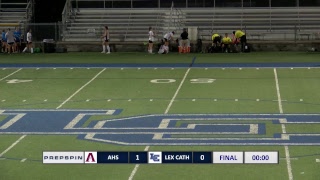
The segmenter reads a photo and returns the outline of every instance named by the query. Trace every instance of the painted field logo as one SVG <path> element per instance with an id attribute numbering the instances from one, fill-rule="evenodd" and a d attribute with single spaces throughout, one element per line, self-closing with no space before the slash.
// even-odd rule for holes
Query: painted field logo
<path id="1" fill-rule="evenodd" d="M 226 145 L 320 145 L 320 134 L 312 133 L 284 133 L 272 130 L 273 134 L 267 134 L 267 127 L 273 126 L 277 129 L 281 129 L 281 124 L 293 124 L 298 125 L 312 124 L 315 126 L 320 126 L 320 114 L 228 114 L 173 114 L 145 115 L 115 119 L 113 116 L 118 115 L 121 111 L 120 109 L 110 110 L 56 110 L 36 109 L 34 110 L 23 109 L 19 110 L 0 110 L 0 114 L 7 117 L 0 122 L 0 134 L 46 134 L 44 135 L 67 134 L 78 135 L 78 138 L 92 141 L 124 145 Z M 94 163 L 95 156 L 86 155 L 87 163 Z M 91 118 L 98 116 L 97 120 Z"/>

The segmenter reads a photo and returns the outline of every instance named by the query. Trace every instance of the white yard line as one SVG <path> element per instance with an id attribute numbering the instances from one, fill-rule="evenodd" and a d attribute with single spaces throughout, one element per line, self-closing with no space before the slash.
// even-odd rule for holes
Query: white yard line
<path id="1" fill-rule="evenodd" d="M 89 81 L 84 85 L 81 87 L 73 94 L 62 103 L 55 109 L 58 109 L 60 108 L 71 99 L 77 94 L 84 88 L 88 85 L 94 80 L 102 73 L 107 69 L 105 68 L 102 70 Z"/>
<path id="2" fill-rule="evenodd" d="M 94 80 L 103 72 L 107 69 L 105 68 L 96 75 L 89 81 L 84 85 L 81 87 L 74 93 L 61 104 L 55 109 L 58 109 L 60 108 L 66 103 L 73 97 L 78 93 L 84 88 L 88 85 Z M 23 139 L 28 135 L 24 135 L 22 136 L 10 146 L 4 151 L 0 154 L 0 158 L 1 157 L 10 150 L 16 145 Z M 19 70 L 18 70 L 13 73 L 12 73 L 4 78 L 2 79 L 4 79 L 8 77 L 21 70 L 20 68 Z"/>
<path id="3" fill-rule="evenodd" d="M 21 68 L 8 75 L 1 79 L 0 80 L 1 81 L 13 75 L 23 69 Z"/>
<path id="4" fill-rule="evenodd" d="M 27 136 L 25 135 L 22 136 L 16 141 L 12 144 L 5 150 L 0 154 L 0 158 L 1 157 L 10 150 L 24 138 Z M 23 69 L 21 68 L 17 70 L 1 79 L 0 80 L 1 81 L 13 75 Z"/>
<path id="5" fill-rule="evenodd" d="M 292 171 L 290 155 L 288 146 L 284 146 L 285 150 L 285 152 L 287 167 L 289 180 L 293 180 L 293 175 Z M 283 114 L 283 110 L 281 98 L 279 85 L 277 71 L 275 67 L 274 69 L 274 73 L 276 85 L 276 87 L 278 99 L 279 110 L 281 114 Z M 286 129 L 285 124 L 283 124 L 281 125 L 282 131 L 283 132 L 281 133 L 286 134 Z"/>
<path id="6" fill-rule="evenodd" d="M 188 75 L 191 68 L 188 68 L 188 69 L 185 74 L 181 82 L 172 98 L 169 104 L 166 109 L 164 114 L 167 114 L 169 111 L 172 105 L 180 90 L 187 76 Z M 136 173 L 137 172 L 140 165 L 141 164 L 136 164 L 129 177 L 128 180 L 132 180 L 134 177 Z M 148 151 L 150 146 L 146 146 L 144 150 L 144 151 Z"/>
<path id="7" fill-rule="evenodd" d="M 16 141 L 12 144 L 5 150 L 0 154 L 0 158 L 1 157 L 10 150 L 23 139 L 28 135 L 24 135 L 22 136 Z"/>

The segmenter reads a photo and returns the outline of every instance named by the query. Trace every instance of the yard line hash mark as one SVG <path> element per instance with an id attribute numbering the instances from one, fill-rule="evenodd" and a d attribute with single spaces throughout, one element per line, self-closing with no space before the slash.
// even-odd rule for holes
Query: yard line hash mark
<path id="1" fill-rule="evenodd" d="M 186 79 L 187 75 L 188 75 L 190 70 L 192 69 L 190 68 L 189 67 L 185 74 L 182 80 L 173 96 L 166 109 L 164 114 L 168 114 L 168 113 L 180 90 L 182 86 Z M 138 170 L 140 165 L 138 164 L 137 164 L 132 171 L 128 179 L 128 180 L 132 180 Z M 148 151 L 149 150 L 149 146 L 146 146 L 144 150 L 144 151 Z"/>
<path id="2" fill-rule="evenodd" d="M 102 73 L 107 69 L 105 68 L 102 70 L 89 81 L 81 87 L 74 93 L 68 98 L 59 105 L 56 109 L 59 109 L 72 98 L 88 85 L 94 80 Z M 27 135 L 23 135 L 16 141 L 0 154 L 0 158 L 6 153 L 19 143 L 20 141 L 24 139 Z M 22 69 L 20 67 L 20 69 L 16 71 L 13 73 L 11 73 L 10 76 L 17 72 L 18 72 Z M 8 78 L 9 76 L 9 75 L 7 76 Z M 3 78 L 4 79 L 7 77 Z"/>
<path id="3" fill-rule="evenodd" d="M 283 108 L 281 98 L 279 83 L 278 78 L 277 72 L 276 68 L 274 68 L 274 72 L 276 87 L 277 95 L 278 99 L 278 103 L 280 114 L 283 114 Z M 293 176 L 291 164 L 290 155 L 288 146 L 284 146 L 285 150 L 286 161 L 288 173 L 289 180 L 293 180 Z M 286 134 L 286 129 L 285 124 L 282 124 L 281 126 L 283 135 L 284 134 Z"/>

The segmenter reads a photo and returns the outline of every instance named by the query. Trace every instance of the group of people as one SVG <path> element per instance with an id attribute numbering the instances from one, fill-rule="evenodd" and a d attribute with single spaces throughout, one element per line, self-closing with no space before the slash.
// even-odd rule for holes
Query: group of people
<path id="1" fill-rule="evenodd" d="M 241 44 L 241 51 L 244 52 L 247 45 L 247 41 L 245 33 L 240 30 L 236 30 L 238 31 L 233 31 L 233 39 L 230 38 L 227 32 L 224 37 L 223 37 L 218 34 L 212 34 L 212 49 L 221 49 L 222 52 L 231 52 L 231 45 L 236 45 Z M 16 53 L 21 52 L 21 46 L 24 41 L 24 37 L 21 32 L 19 28 L 15 28 L 15 30 L 13 33 L 10 28 L 6 30 L 8 31 L 3 30 L 1 40 L 1 51 L 5 53 Z M 162 43 L 159 49 L 158 54 L 165 54 L 169 53 L 169 44 L 174 38 L 175 31 L 172 31 L 165 34 L 162 40 Z M 109 38 L 110 38 L 109 30 L 108 26 L 105 26 L 103 35 L 100 37 L 104 40 L 102 46 L 103 50 L 102 53 L 110 54 Z M 187 47 L 189 43 L 188 38 L 188 34 L 187 29 L 183 29 L 183 31 L 180 36 L 180 38 L 176 40 L 181 42 L 177 43 L 181 46 L 182 51 L 179 50 L 179 53 L 184 52 Z M 22 52 L 26 52 L 28 49 L 33 54 L 32 35 L 32 30 L 30 29 L 27 34 L 27 39 L 26 46 Z M 149 27 L 149 34 L 148 32 L 149 38 L 148 53 L 153 54 L 153 46 L 155 33 L 153 31 L 152 27 Z"/>
<path id="2" fill-rule="evenodd" d="M 238 31 L 233 31 L 233 38 L 231 39 L 228 34 L 227 32 L 224 37 L 218 34 L 213 34 L 212 37 L 212 45 L 211 49 L 216 50 L 214 51 L 228 52 L 232 52 L 232 47 L 236 46 L 241 43 L 241 51 L 244 52 L 246 48 L 247 44 L 247 41 L 246 36 L 244 32 L 240 30 L 236 30 Z M 175 32 L 174 31 L 170 32 L 169 32 L 164 35 L 162 40 L 161 41 L 161 45 L 158 52 L 160 54 L 165 54 L 169 53 L 169 42 L 171 42 L 174 38 L 174 36 Z M 102 53 L 105 53 L 110 54 L 109 38 L 110 38 L 108 26 L 105 26 L 103 35 L 101 37 L 103 40 L 102 46 L 103 50 Z M 182 50 L 180 51 L 179 49 L 179 53 L 183 52 L 187 52 L 185 51 L 189 43 L 188 38 L 188 34 L 187 29 L 183 29 L 183 31 L 180 36 L 180 38 L 176 40 L 181 42 L 177 43 L 180 45 Z M 148 40 L 148 53 L 153 54 L 153 50 L 154 40 L 155 34 L 152 27 L 149 27 Z"/>
<path id="3" fill-rule="evenodd" d="M 236 51 L 231 49 L 238 49 L 235 47 L 239 44 L 241 44 L 241 52 L 245 52 L 247 49 L 247 41 L 246 36 L 244 32 L 240 30 L 236 30 L 238 31 L 233 31 L 233 38 L 231 39 L 228 34 L 229 33 L 225 33 L 225 36 L 223 37 L 218 34 L 213 34 L 212 37 L 212 46 L 209 51 L 212 52 L 227 52 L 225 53 Z M 233 47 L 235 48 L 232 48 Z"/>
<path id="4" fill-rule="evenodd" d="M 24 42 L 24 37 L 21 32 L 19 28 L 17 28 L 16 26 L 15 31 L 11 31 L 11 30 L 9 27 L 6 32 L 5 30 L 2 31 L 1 42 L 1 49 L 2 53 L 9 53 L 9 54 L 13 53 L 17 53 L 21 52 L 22 43 Z M 27 34 L 27 40 L 26 47 L 24 48 L 22 52 L 26 52 L 29 49 L 31 53 L 33 53 L 31 28 Z"/>

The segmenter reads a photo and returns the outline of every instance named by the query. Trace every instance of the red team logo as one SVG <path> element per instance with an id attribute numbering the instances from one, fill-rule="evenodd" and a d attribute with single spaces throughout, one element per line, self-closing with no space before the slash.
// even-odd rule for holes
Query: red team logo
<path id="1" fill-rule="evenodd" d="M 85 152 L 85 164 L 96 164 L 97 162 L 97 152 Z"/>

